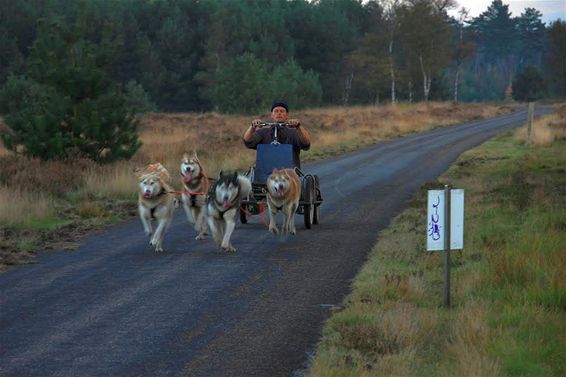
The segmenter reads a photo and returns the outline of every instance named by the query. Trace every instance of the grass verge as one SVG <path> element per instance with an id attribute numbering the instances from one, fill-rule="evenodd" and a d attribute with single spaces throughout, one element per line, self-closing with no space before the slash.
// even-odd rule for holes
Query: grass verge
<path id="1" fill-rule="evenodd" d="M 533 139 L 531 146 L 525 143 L 524 131 L 496 138 L 465 154 L 437 181 L 425 185 L 398 217 L 381 233 L 368 261 L 354 281 L 351 294 L 345 300 L 343 309 L 333 314 L 324 326 L 323 335 L 309 369 L 311 377 L 366 376 L 557 376 L 566 374 L 566 219 L 566 116 L 564 110 L 540 121 L 553 135 L 540 131 L 545 140 Z M 441 253 L 429 253 L 425 251 L 426 213 L 426 190 L 442 186 L 446 183 L 466 190 L 465 250 L 452 253 L 452 309 L 443 309 L 443 257 Z"/>

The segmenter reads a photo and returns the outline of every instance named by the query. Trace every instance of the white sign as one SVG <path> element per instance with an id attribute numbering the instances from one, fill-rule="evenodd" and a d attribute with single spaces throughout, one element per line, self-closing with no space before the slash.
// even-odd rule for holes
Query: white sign
<path id="1" fill-rule="evenodd" d="M 444 218 L 444 211 L 445 205 L 444 194 L 444 190 L 428 190 L 428 203 L 427 220 L 428 224 L 427 229 L 427 250 L 429 251 L 444 250 L 444 233 L 445 229 Z"/>
<path id="2" fill-rule="evenodd" d="M 445 207 L 444 190 L 428 190 L 428 197 L 427 226 L 427 250 L 431 251 L 446 250 L 445 244 Z M 450 190 L 450 199 L 451 203 L 450 214 L 450 249 L 463 249 L 464 219 L 464 190 L 460 189 L 455 190 Z"/>
<path id="3" fill-rule="evenodd" d="M 452 189 L 451 192 L 451 197 L 450 202 L 451 208 L 450 221 L 451 219 L 450 232 L 450 247 L 452 250 L 459 249 L 463 249 L 464 241 L 464 189 Z"/>

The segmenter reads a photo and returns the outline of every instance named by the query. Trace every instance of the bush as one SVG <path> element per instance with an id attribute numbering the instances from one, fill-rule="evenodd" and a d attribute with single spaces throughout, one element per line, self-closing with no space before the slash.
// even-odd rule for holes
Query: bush
<path id="1" fill-rule="evenodd" d="M 157 105 L 151 101 L 147 93 L 141 84 L 134 80 L 130 80 L 127 84 L 125 88 L 127 99 L 127 103 L 128 107 L 132 108 L 136 113 L 144 113 L 157 111 Z"/>
<path id="2" fill-rule="evenodd" d="M 512 86 L 513 98 L 518 101 L 531 102 L 541 98 L 546 90 L 543 78 L 536 68 L 532 66 L 527 66 L 524 70 L 515 76 Z"/>

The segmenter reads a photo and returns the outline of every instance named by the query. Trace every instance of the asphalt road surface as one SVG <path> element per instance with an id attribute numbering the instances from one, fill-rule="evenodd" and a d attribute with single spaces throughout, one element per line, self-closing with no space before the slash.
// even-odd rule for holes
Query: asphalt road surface
<path id="1" fill-rule="evenodd" d="M 231 254 L 220 252 L 209 239 L 197 242 L 181 208 L 176 210 L 174 221 L 165 238 L 165 254 L 156 254 L 149 248 L 140 220 L 134 219 L 89 236 L 76 251 L 43 253 L 38 264 L 13 267 L 0 275 L 0 376 L 146 376 L 251 377 L 302 376 L 333 305 L 339 305 L 349 291 L 351 283 L 376 241 L 378 231 L 385 227 L 423 183 L 435 179 L 463 152 L 506 130 L 525 122 L 527 112 L 522 111 L 490 120 L 478 121 L 384 142 L 360 151 L 304 166 L 306 172 L 319 175 L 324 201 L 321 210 L 321 223 L 306 231 L 300 216 L 296 216 L 298 235 L 283 239 L 270 234 L 258 215 L 249 224 L 237 226 L 232 241 L 238 252 Z"/>

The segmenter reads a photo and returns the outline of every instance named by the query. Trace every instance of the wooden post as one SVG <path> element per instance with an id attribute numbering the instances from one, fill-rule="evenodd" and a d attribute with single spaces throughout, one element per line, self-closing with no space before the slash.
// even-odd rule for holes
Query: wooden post
<path id="1" fill-rule="evenodd" d="M 527 143 L 530 144 L 531 142 L 532 125 L 534 116 L 534 107 L 535 103 L 533 102 L 529 102 L 528 105 L 528 114 L 527 133 Z"/>
<path id="2" fill-rule="evenodd" d="M 444 303 L 445 307 L 450 308 L 450 247 L 451 249 L 450 240 L 450 227 L 451 221 L 450 216 L 451 212 L 450 205 L 450 189 L 449 185 L 445 185 L 444 191 L 445 209 L 445 215 L 444 213 L 445 221 L 444 225 L 445 227 L 445 237 L 444 242 L 445 256 L 444 260 L 445 264 L 445 280 L 444 299 Z"/>

